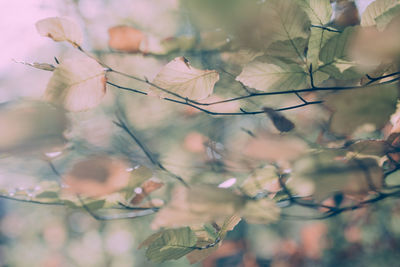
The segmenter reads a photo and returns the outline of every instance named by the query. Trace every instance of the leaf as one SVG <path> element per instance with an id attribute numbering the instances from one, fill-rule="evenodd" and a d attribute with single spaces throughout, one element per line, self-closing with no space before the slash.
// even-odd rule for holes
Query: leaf
<path id="1" fill-rule="evenodd" d="M 285 40 L 275 41 L 269 45 L 267 49 L 264 54 L 271 57 L 279 58 L 283 61 L 288 63 L 292 63 L 303 64 L 303 62 L 307 44 L 307 39 L 300 37 L 289 40 Z"/>
<path id="2" fill-rule="evenodd" d="M 241 209 L 245 202 L 245 201 L 241 196 L 234 194 L 231 190 L 208 185 L 197 185 L 189 189 L 182 187 L 178 187 L 174 190 L 172 198 L 168 205 L 159 211 L 153 221 L 151 226 L 154 230 L 160 227 L 176 227 L 194 224 L 211 222 L 223 219 Z"/>
<path id="3" fill-rule="evenodd" d="M 55 104 L 63 106 L 70 111 L 83 111 L 97 106 L 101 101 L 106 91 L 106 82 L 105 73 L 103 67 L 93 59 L 87 57 L 82 58 L 67 59 L 57 66 L 47 86 L 45 94 L 45 99 Z"/>
<path id="4" fill-rule="evenodd" d="M 249 223 L 258 224 L 267 224 L 278 220 L 280 212 L 280 209 L 276 206 L 275 202 L 269 199 L 264 198 L 259 200 L 248 200 L 241 214 L 245 220 Z"/>
<path id="5" fill-rule="evenodd" d="M 394 172 L 388 175 L 385 179 L 385 183 L 390 186 L 396 186 L 400 185 L 400 171 L 395 171 L 397 172 Z"/>
<path id="6" fill-rule="evenodd" d="M 43 192 L 39 193 L 41 194 L 36 195 L 36 198 L 58 198 L 59 196 L 58 192 L 50 191 L 45 191 Z"/>
<path id="7" fill-rule="evenodd" d="M 345 158 L 345 150 L 334 150 L 332 151 L 324 151 L 312 154 L 296 162 L 293 168 L 293 172 L 291 176 L 294 180 L 299 179 L 308 180 L 314 182 L 314 196 L 316 200 L 321 201 L 331 196 L 335 193 L 340 192 L 356 196 L 365 194 L 369 191 L 381 189 L 382 185 L 383 173 L 376 160 L 371 158 L 355 159 L 349 159 Z"/>
<path id="8" fill-rule="evenodd" d="M 396 5 L 385 12 L 379 16 L 375 18 L 377 29 L 381 31 L 385 29 L 385 28 L 392 20 L 400 15 L 400 5 Z"/>
<path id="9" fill-rule="evenodd" d="M 331 20 L 332 14 L 332 8 L 331 4 L 329 0 L 297 0 L 296 2 L 307 14 L 310 19 L 311 23 L 314 25 L 318 25 L 322 26 L 326 24 Z"/>
<path id="10" fill-rule="evenodd" d="M 32 63 L 22 62 L 15 61 L 16 63 L 20 63 L 28 66 L 43 70 L 50 71 L 54 71 L 56 67 L 54 65 L 46 63 L 40 63 L 36 62 Z"/>
<path id="11" fill-rule="evenodd" d="M 325 46 L 329 39 L 336 35 L 338 35 L 338 33 L 325 30 L 320 28 L 312 27 L 311 30 L 311 34 L 308 43 L 307 59 L 309 63 L 311 63 L 313 67 L 313 69 L 318 69 L 319 63 L 319 57 L 321 49 Z"/>
<path id="12" fill-rule="evenodd" d="M 363 27 L 368 26 L 372 26 L 376 25 L 376 23 L 375 19 L 394 6 L 400 2 L 397 0 L 376 0 L 370 4 L 365 10 L 361 17 L 361 24 Z"/>
<path id="13" fill-rule="evenodd" d="M 281 132 L 288 132 L 294 129 L 295 127 L 294 123 L 292 122 L 281 114 L 273 109 L 272 108 L 264 107 L 263 109 L 264 111 L 269 117 L 272 121 L 275 127 Z"/>
<path id="14" fill-rule="evenodd" d="M 321 49 L 319 58 L 322 63 L 318 65 L 320 65 L 319 70 L 328 74 L 337 79 L 353 79 L 358 78 L 362 76 L 362 74 L 356 71 L 355 67 L 349 67 L 349 64 L 352 64 L 348 54 L 349 47 L 354 33 L 354 27 L 347 27 L 343 32 L 339 34 L 334 36 L 328 40 L 323 48 Z M 344 62 L 346 63 L 344 69 L 343 66 Z"/>
<path id="15" fill-rule="evenodd" d="M 154 262 L 159 263 L 169 260 L 178 259 L 192 251 L 193 251 L 196 244 L 197 239 L 193 231 L 188 227 L 181 228 L 175 229 L 170 229 L 162 231 L 158 236 L 152 236 L 157 237 L 154 241 L 150 243 L 146 252 L 146 257 Z"/>
<path id="16" fill-rule="evenodd" d="M 350 135 L 359 127 L 365 124 L 371 124 L 378 129 L 382 128 L 389 120 L 392 113 L 395 112 L 398 94 L 398 90 L 395 84 L 380 84 L 356 90 L 348 91 L 343 91 L 332 94 L 325 99 L 325 104 L 334 112 L 331 119 L 330 128 L 334 133 L 345 135 Z"/>
<path id="17" fill-rule="evenodd" d="M 206 98 L 212 94 L 215 84 L 219 79 L 219 74 L 214 70 L 202 70 L 192 67 L 184 57 L 177 57 L 162 68 L 153 81 L 153 84 L 170 92 L 195 100 L 200 100 Z M 171 97 L 172 95 L 152 85 L 150 89 L 151 90 L 161 97 Z"/>
<path id="18" fill-rule="evenodd" d="M 310 23 L 307 15 L 294 1 L 290 0 L 268 0 L 264 5 L 265 13 L 263 13 L 263 16 L 268 18 L 268 23 L 271 28 L 273 33 L 272 38 L 275 40 L 292 40 L 297 37 L 307 38 L 308 36 Z M 296 46 L 294 44 L 294 49 L 298 50 Z"/>
<path id="19" fill-rule="evenodd" d="M 146 40 L 145 35 L 139 30 L 129 26 L 116 26 L 109 29 L 108 32 L 109 36 L 109 40 L 108 45 L 112 48 L 119 51 L 128 52 L 139 52 L 141 43 Z"/>
<path id="20" fill-rule="evenodd" d="M 278 90 L 285 90 L 302 88 L 306 85 L 306 81 L 307 75 L 304 70 L 297 64 L 288 64 L 281 62 L 275 60 L 272 64 L 255 60 L 245 66 L 239 76 L 236 77 L 236 80 L 241 82 L 247 86 L 259 90 L 263 91 Z"/>
<path id="21" fill-rule="evenodd" d="M 47 18 L 36 22 L 36 28 L 39 34 L 42 36 L 48 37 L 52 39 L 57 42 L 66 41 L 70 43 L 76 47 L 81 47 L 83 40 L 83 34 L 79 26 L 73 21 L 67 18 L 61 17 L 53 17 Z"/>

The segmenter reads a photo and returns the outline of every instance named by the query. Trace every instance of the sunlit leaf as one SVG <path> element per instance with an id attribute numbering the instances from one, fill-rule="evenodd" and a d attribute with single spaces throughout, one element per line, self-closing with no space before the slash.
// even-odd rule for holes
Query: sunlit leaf
<path id="1" fill-rule="evenodd" d="M 311 33 L 308 44 L 307 59 L 312 65 L 314 70 L 318 69 L 319 61 L 319 55 L 321 50 L 325 45 L 329 39 L 338 34 L 339 33 L 328 31 L 320 28 L 316 28 L 315 27 L 311 28 Z"/>
<path id="2" fill-rule="evenodd" d="M 291 40 L 297 37 L 307 38 L 310 24 L 309 19 L 307 15 L 303 10 L 299 8 L 295 1 L 289 0 L 271 0 L 265 2 L 263 8 L 265 8 L 265 13 L 262 14 L 268 18 L 268 23 L 271 28 L 273 32 L 273 39 L 278 40 Z"/>
<path id="3" fill-rule="evenodd" d="M 106 80 L 103 67 L 93 59 L 87 57 L 82 58 L 67 59 L 57 66 L 48 84 L 45 94 L 45 99 L 53 103 L 63 106 L 68 110 L 73 111 L 80 111 L 89 109 L 94 107 L 100 103 L 106 91 Z"/>
<path id="4" fill-rule="evenodd" d="M 195 246 L 197 239 L 193 231 L 188 227 L 183 228 L 163 230 L 159 236 L 155 240 L 150 243 L 146 252 L 146 257 L 154 262 L 159 263 L 169 260 L 178 259 L 185 255 L 194 250 L 193 246 Z"/>
<path id="5" fill-rule="evenodd" d="M 313 25 L 319 25 L 321 26 L 327 24 L 331 19 L 332 13 L 332 9 L 331 4 L 329 0 L 296 0 L 296 2 L 299 6 L 303 8 L 309 17 Z"/>
<path id="6" fill-rule="evenodd" d="M 373 125 L 378 129 L 382 128 L 389 120 L 391 114 L 395 112 L 397 102 L 398 92 L 396 85 L 392 84 L 386 84 L 384 85 L 378 85 L 351 91 L 343 91 L 332 94 L 326 98 L 326 104 L 330 109 L 334 111 L 330 124 L 330 129 L 334 132 L 339 134 L 348 135 L 352 134 L 358 127 L 368 123 Z"/>
<path id="7" fill-rule="evenodd" d="M 306 81 L 307 75 L 302 67 L 296 64 L 288 64 L 274 60 L 274 62 L 269 63 L 255 60 L 245 66 L 240 74 L 235 79 L 252 88 L 263 91 L 281 90 L 296 89 L 301 88 L 306 86 Z"/>
<path id="8" fill-rule="evenodd" d="M 337 79 L 351 79 L 358 78 L 362 76 L 362 74 L 358 73 L 355 67 L 352 67 L 349 65 L 351 61 L 348 55 L 349 46 L 353 36 L 354 32 L 354 27 L 347 27 L 342 33 L 335 35 L 327 41 L 323 48 L 321 49 L 319 58 L 321 62 L 319 70 L 324 72 L 332 76 Z M 344 62 L 347 64 L 343 67 Z"/>
<path id="9" fill-rule="evenodd" d="M 362 15 L 361 20 L 361 25 L 364 26 L 372 26 L 376 25 L 376 23 L 375 19 L 394 6 L 400 2 L 397 0 L 375 0 L 367 7 Z"/>
<path id="10" fill-rule="evenodd" d="M 215 84 L 219 79 L 219 74 L 213 70 L 202 70 L 192 67 L 184 57 L 177 57 L 166 65 L 163 68 L 157 75 L 153 81 L 153 84 L 170 92 L 172 92 L 181 96 L 196 100 L 204 99 L 205 98 L 212 94 Z M 150 89 L 158 95 L 162 97 L 173 97 L 173 96 L 153 86 Z"/>
<path id="11" fill-rule="evenodd" d="M 302 64 L 304 59 L 303 56 L 305 56 L 305 52 L 307 44 L 307 39 L 301 37 L 288 40 L 284 40 L 276 41 L 269 45 L 264 54 L 273 57 L 279 58 L 284 61 L 289 63 L 293 63 Z"/>
<path id="12" fill-rule="evenodd" d="M 79 26 L 73 21 L 67 18 L 61 17 L 52 17 L 41 20 L 36 23 L 36 28 L 40 35 L 48 37 L 53 39 L 53 40 L 58 42 L 62 41 L 66 41 L 77 47 L 82 45 L 83 39 L 83 34 Z"/>

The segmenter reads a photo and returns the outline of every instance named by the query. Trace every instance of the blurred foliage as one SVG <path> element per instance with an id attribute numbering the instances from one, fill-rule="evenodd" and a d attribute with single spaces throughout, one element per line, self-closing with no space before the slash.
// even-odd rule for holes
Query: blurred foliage
<path id="1" fill-rule="evenodd" d="M 213 266 L 395 266 L 400 258 L 399 147 L 400 124 L 398 107 L 400 38 L 399 1 L 375 0 L 360 16 L 354 1 L 347 0 L 220 0 L 158 0 L 112 1 L 66 0 L 58 2 L 57 17 L 37 19 L 36 27 L 39 34 L 63 47 L 46 62 L 22 62 L 31 74 L 49 72 L 48 85 L 31 94 L 12 92 L 17 83 L 4 78 L 7 94 L 0 105 L 0 192 L 1 200 L 0 241 L 0 263 L 5 266 L 185 266 L 191 264 Z M 43 48 L 40 53 L 55 52 Z"/>

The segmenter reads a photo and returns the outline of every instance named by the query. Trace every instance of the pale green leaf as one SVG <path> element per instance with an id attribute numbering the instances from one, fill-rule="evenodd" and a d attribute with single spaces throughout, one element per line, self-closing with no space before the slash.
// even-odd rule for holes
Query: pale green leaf
<path id="1" fill-rule="evenodd" d="M 307 44 L 307 39 L 300 37 L 299 38 L 295 38 L 291 40 L 277 41 L 274 42 L 270 45 L 268 47 L 264 54 L 268 56 L 279 58 L 284 61 L 290 63 L 294 62 L 298 64 L 302 64 Z M 300 52 L 300 57 L 299 55 Z"/>
<path id="2" fill-rule="evenodd" d="M 272 40 L 289 40 L 291 45 L 293 49 L 296 53 L 299 58 L 304 58 L 303 52 L 301 45 L 292 41 L 296 38 L 300 38 L 307 39 L 309 35 L 309 31 L 310 23 L 309 19 L 307 15 L 299 6 L 295 1 L 289 0 L 268 0 L 262 7 L 265 12 L 263 14 L 268 20 L 268 28 Z"/>
<path id="3" fill-rule="evenodd" d="M 351 62 L 348 55 L 349 46 L 353 36 L 354 32 L 354 27 L 347 27 L 343 32 L 339 34 L 334 36 L 328 40 L 323 48 L 321 49 L 319 58 L 321 62 L 320 66 L 318 70 L 322 71 L 332 76 L 337 79 L 351 79 L 358 78 L 362 76 L 362 74 L 358 73 L 355 68 L 356 64 Z M 349 66 L 349 64 L 354 64 L 354 66 Z"/>
<path id="4" fill-rule="evenodd" d="M 376 25 L 376 21 L 375 19 L 394 6 L 400 2 L 397 0 L 376 0 L 369 5 L 364 12 L 361 17 L 361 25 L 364 26 L 372 26 Z"/>
<path id="5" fill-rule="evenodd" d="M 192 67 L 184 57 L 177 57 L 162 68 L 153 81 L 153 83 L 158 87 L 152 86 L 149 88 L 157 95 L 161 97 L 172 97 L 173 95 L 167 92 L 171 92 L 194 100 L 198 100 L 206 98 L 213 93 L 214 85 L 219 79 L 219 74 L 214 70 L 202 70 Z"/>
<path id="6" fill-rule="evenodd" d="M 317 69 L 318 67 L 319 59 L 319 55 L 321 50 L 327 42 L 329 39 L 338 34 L 339 33 L 328 31 L 320 28 L 316 28 L 314 27 L 312 28 L 311 29 L 311 33 L 308 44 L 307 58 L 308 62 L 309 63 L 313 65 L 313 69 Z"/>
<path id="7" fill-rule="evenodd" d="M 241 82 L 247 86 L 261 91 L 278 90 L 298 89 L 306 86 L 307 73 L 299 65 L 295 64 L 288 64 L 281 62 L 274 62 L 278 64 L 273 64 L 256 60 L 246 65 L 243 69 L 239 76 L 235 79 Z"/>
<path id="8" fill-rule="evenodd" d="M 319 25 L 321 26 L 327 24 L 330 20 L 332 16 L 332 7 L 330 1 L 331 0 L 296 0 L 296 1 L 306 12 L 310 19 L 312 24 L 315 25 Z"/>
<path id="9" fill-rule="evenodd" d="M 390 186 L 396 186 L 400 185 L 400 171 L 395 171 L 397 172 L 394 172 L 388 175 L 385 179 L 386 184 Z"/>
<path id="10" fill-rule="evenodd" d="M 294 1 L 290 0 L 268 0 L 264 5 L 266 12 L 265 16 L 269 18 L 268 22 L 273 30 L 275 40 L 291 40 L 297 37 L 307 38 L 309 33 L 309 28 L 310 24 L 309 19 L 307 15 Z"/>
<path id="11" fill-rule="evenodd" d="M 93 59 L 88 57 L 84 57 L 78 58 L 67 59 L 57 66 L 47 86 L 45 97 L 46 100 L 61 106 L 70 111 L 83 111 L 97 106 L 101 101 L 106 91 L 105 81 L 106 83 L 105 73 L 103 67 Z"/>
<path id="12" fill-rule="evenodd" d="M 61 17 L 52 17 L 41 20 L 36 23 L 36 27 L 38 32 L 41 36 L 45 36 L 51 38 L 57 42 L 66 41 L 77 47 L 82 45 L 83 39 L 83 34 L 79 26 L 73 21 L 67 18 Z"/>
<path id="13" fill-rule="evenodd" d="M 154 262 L 159 263 L 169 260 L 178 259 L 187 254 L 195 249 L 194 247 L 196 244 L 197 239 L 193 231 L 188 227 L 173 229 L 164 230 L 148 247 L 146 253 L 146 257 Z"/>

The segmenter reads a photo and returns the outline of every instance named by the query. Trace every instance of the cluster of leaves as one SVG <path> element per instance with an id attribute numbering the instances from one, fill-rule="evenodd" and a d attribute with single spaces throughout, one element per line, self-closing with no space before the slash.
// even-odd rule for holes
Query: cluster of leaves
<path id="1" fill-rule="evenodd" d="M 309 208 L 317 213 L 310 218 L 325 218 L 387 198 L 399 196 L 399 123 L 396 109 L 399 77 L 397 57 L 400 53 L 399 1 L 375 0 L 361 16 L 361 26 L 341 25 L 337 28 L 331 21 L 333 10 L 329 0 L 270 0 L 262 2 L 240 0 L 219 5 L 211 1 L 194 1 L 187 7 L 190 12 L 213 10 L 206 19 L 193 15 L 194 20 L 201 25 L 199 36 L 175 36 L 163 40 L 129 26 L 116 26 L 109 30 L 109 46 L 120 53 L 138 53 L 157 58 L 175 57 L 162 67 L 152 80 L 118 70 L 83 49 L 83 34 L 78 25 L 66 18 L 47 18 L 35 24 L 39 33 L 58 42 L 65 41 L 81 52 L 79 56 L 65 59 L 55 65 L 35 62 L 29 66 L 53 72 L 42 101 L 21 101 L 0 106 L 0 123 L 9 127 L 0 133 L 0 152 L 6 156 L 39 156 L 47 162 L 58 178 L 58 182 L 43 182 L 38 188 L 13 192 L 4 191 L 2 196 L 24 201 L 82 207 L 97 219 L 133 218 L 156 213 L 151 228 L 161 230 L 144 241 L 141 247 L 147 247 L 146 257 L 157 262 L 179 258 L 186 255 L 192 263 L 202 260 L 216 249 L 228 231 L 233 229 L 241 218 L 251 223 L 265 224 L 278 220 L 279 216 L 303 218 L 298 215 L 282 211 L 295 205 Z M 225 131 L 234 131 L 231 136 L 214 140 L 196 132 L 188 136 L 186 147 L 191 159 L 201 162 L 200 171 L 176 172 L 162 162 L 139 137 L 129 116 L 130 105 L 117 98 L 111 105 L 112 130 L 124 134 L 132 140 L 147 160 L 133 157 L 129 146 L 115 150 L 99 149 L 76 143 L 68 132 L 80 114 L 106 106 L 108 91 L 112 87 L 134 94 L 138 97 L 145 96 L 151 101 L 169 102 L 185 108 L 188 116 L 215 116 L 220 123 L 230 122 Z M 196 59 L 196 52 L 213 70 L 193 67 L 184 55 Z M 230 27 L 233 17 L 221 15 L 228 5 L 233 16 L 238 12 L 242 14 L 238 27 Z M 120 83 L 122 78 L 147 85 L 144 90 Z M 221 26 L 219 31 L 207 31 L 210 20 Z M 296 110 L 294 114 L 282 115 L 284 110 Z M 176 183 L 165 182 L 172 177 Z M 287 103 L 286 108 L 275 103 Z M 268 125 L 267 115 L 272 123 Z"/>

